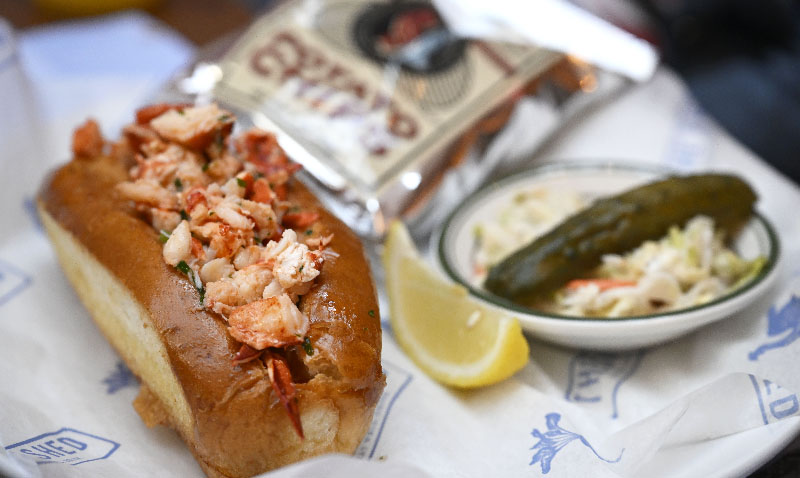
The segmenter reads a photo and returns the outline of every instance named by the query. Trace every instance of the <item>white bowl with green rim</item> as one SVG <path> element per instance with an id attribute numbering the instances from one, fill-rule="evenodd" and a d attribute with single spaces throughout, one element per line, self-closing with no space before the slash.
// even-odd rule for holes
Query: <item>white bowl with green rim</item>
<path id="1" fill-rule="evenodd" d="M 653 166 L 631 163 L 597 162 L 548 164 L 510 176 L 488 185 L 466 199 L 447 219 L 438 238 L 438 260 L 441 267 L 450 278 L 468 288 L 471 294 L 519 319 L 524 330 L 544 340 L 569 347 L 608 351 L 640 348 L 672 340 L 705 325 L 730 317 L 763 295 L 776 278 L 780 247 L 774 228 L 765 217 L 756 212 L 729 246 L 745 260 L 763 256 L 767 259 L 760 272 L 744 285 L 708 303 L 679 310 L 620 318 L 588 318 L 553 314 L 524 307 L 487 291 L 473 273 L 474 230 L 478 225 L 487 223 L 520 192 L 543 186 L 553 191 L 569 191 L 592 199 L 615 194 L 676 172 Z"/>

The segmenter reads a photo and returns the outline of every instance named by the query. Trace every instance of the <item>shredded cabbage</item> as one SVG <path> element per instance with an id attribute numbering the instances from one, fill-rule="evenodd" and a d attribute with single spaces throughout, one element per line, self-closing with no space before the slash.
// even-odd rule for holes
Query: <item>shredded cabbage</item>
<path id="1" fill-rule="evenodd" d="M 756 276 L 767 261 L 763 256 L 747 261 L 725 246 L 721 231 L 716 230 L 712 218 L 699 215 L 690 220 L 683 229 L 674 225 L 662 239 L 644 242 L 636 249 L 625 254 L 610 254 L 603 257 L 601 265 L 583 280 L 574 282 L 557 291 L 550 299 L 537 306 L 545 310 L 564 315 L 611 318 L 657 313 L 686 308 L 707 303 L 740 287 Z M 525 195 L 518 195 L 508 208 L 500 212 L 496 223 L 480 225 L 476 230 L 476 244 L 474 258 L 475 283 L 482 282 L 490 266 L 501 261 L 504 257 L 549 230 L 566 217 L 585 205 L 579 196 L 549 193 L 545 190 L 537 190 Z"/>

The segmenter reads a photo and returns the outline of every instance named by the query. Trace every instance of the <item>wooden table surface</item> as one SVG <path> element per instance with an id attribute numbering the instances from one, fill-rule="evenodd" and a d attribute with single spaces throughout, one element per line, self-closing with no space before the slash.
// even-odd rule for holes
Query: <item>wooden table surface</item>
<path id="1" fill-rule="evenodd" d="M 260 1 L 212 0 L 160 0 L 155 7 L 149 8 L 148 12 L 168 25 L 200 47 L 226 34 L 243 28 L 255 17 L 258 6 L 267 2 Z M 39 8 L 30 0 L 0 0 L 0 17 L 4 17 L 18 30 L 69 18 L 68 16 Z"/>

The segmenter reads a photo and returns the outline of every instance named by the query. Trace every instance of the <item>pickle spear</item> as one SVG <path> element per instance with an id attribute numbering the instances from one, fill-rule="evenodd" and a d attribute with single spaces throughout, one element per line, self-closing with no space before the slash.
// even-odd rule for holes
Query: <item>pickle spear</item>
<path id="1" fill-rule="evenodd" d="M 663 237 L 671 226 L 683 226 L 692 217 L 702 214 L 713 218 L 717 226 L 728 233 L 733 233 L 751 217 L 757 196 L 749 185 L 736 176 L 724 174 L 703 174 L 671 177 L 638 187 L 615 196 L 598 200 L 589 207 L 571 216 L 548 233 L 538 238 L 492 267 L 484 284 L 488 291 L 522 305 L 530 305 L 562 286 L 571 279 L 584 275 L 599 265 L 604 254 L 625 252 L 634 249 L 645 241 Z"/>

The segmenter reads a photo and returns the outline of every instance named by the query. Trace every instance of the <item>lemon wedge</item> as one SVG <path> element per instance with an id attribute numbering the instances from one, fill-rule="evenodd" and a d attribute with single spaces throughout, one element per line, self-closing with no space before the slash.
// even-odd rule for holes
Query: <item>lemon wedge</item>
<path id="1" fill-rule="evenodd" d="M 383 256 L 390 309 L 390 320 L 396 339 L 415 363 L 433 378 L 447 385 L 465 388 L 484 386 L 504 380 L 524 366 L 528 359 L 529 349 L 518 320 L 505 315 L 500 311 L 484 305 L 469 295 L 467 289 L 460 285 L 449 283 L 433 270 L 419 255 L 403 223 L 396 221 L 391 224 L 385 245 Z"/>

